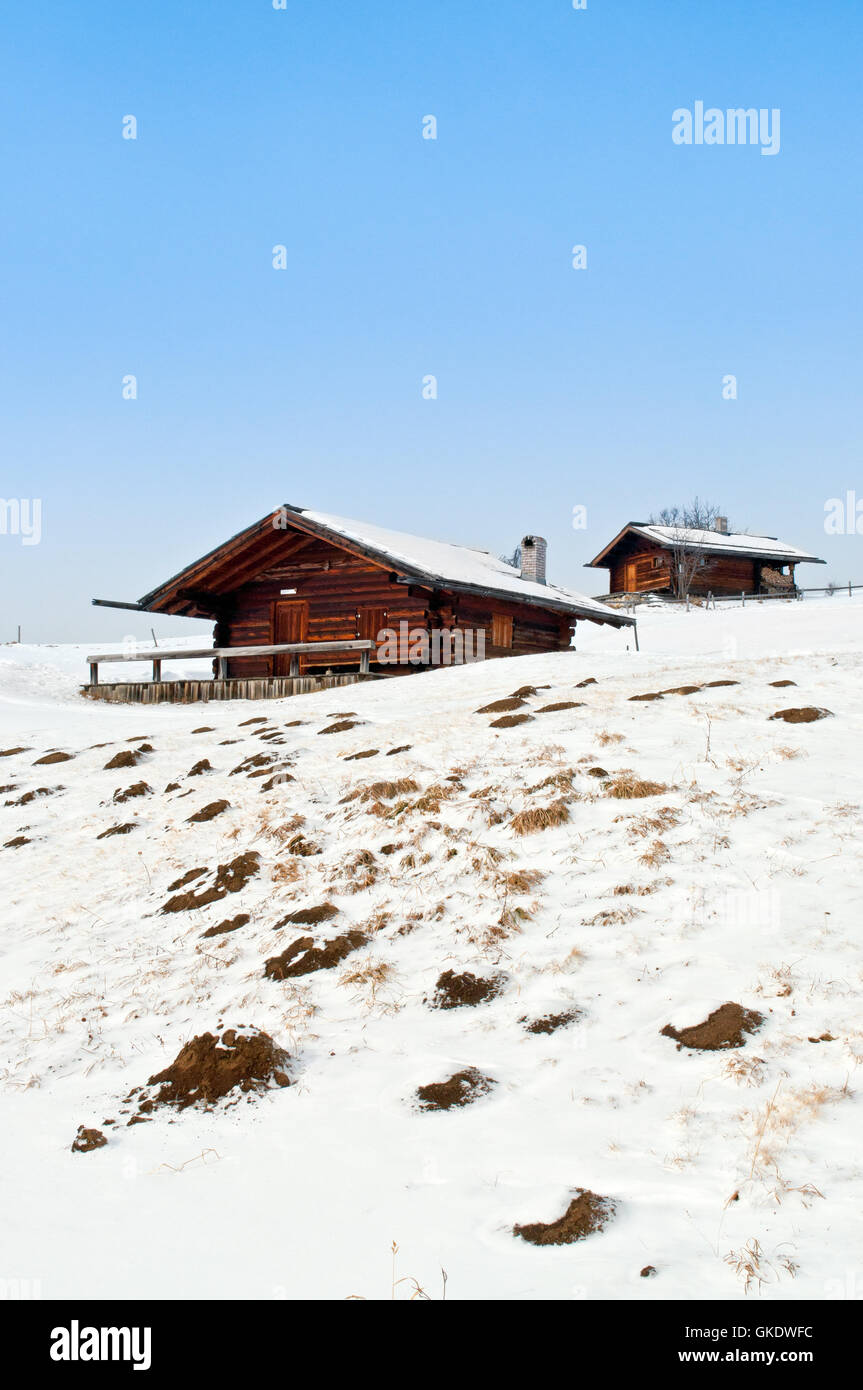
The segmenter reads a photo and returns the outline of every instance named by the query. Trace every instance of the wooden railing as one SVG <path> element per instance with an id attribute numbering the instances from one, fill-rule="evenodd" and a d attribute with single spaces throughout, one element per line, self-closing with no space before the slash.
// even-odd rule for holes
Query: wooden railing
<path id="1" fill-rule="evenodd" d="M 289 676 L 299 676 L 299 657 L 303 654 L 330 651 L 345 651 L 360 652 L 360 674 L 369 674 L 369 654 L 375 645 L 370 639 L 345 641 L 330 641 L 238 647 L 187 649 L 157 649 L 146 651 L 95 654 L 87 657 L 90 674 L 90 686 L 99 685 L 99 664 L 110 662 L 129 662 L 152 661 L 152 681 L 162 681 L 162 662 L 173 660 L 214 659 L 218 664 L 218 679 L 227 679 L 228 661 L 233 658 L 290 654 Z"/>

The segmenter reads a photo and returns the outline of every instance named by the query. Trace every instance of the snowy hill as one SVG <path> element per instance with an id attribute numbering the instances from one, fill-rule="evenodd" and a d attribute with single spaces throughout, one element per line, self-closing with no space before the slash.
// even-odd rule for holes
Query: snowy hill
<path id="1" fill-rule="evenodd" d="M 0 943 L 5 1270 L 40 1283 L 43 1297 L 391 1297 L 391 1242 L 399 1243 L 396 1272 L 440 1298 L 443 1267 L 449 1298 L 738 1298 L 859 1297 L 860 1114 L 855 1071 L 863 1055 L 859 929 L 862 604 L 839 595 L 820 602 L 639 614 L 640 654 L 629 633 L 579 627 L 578 651 L 479 664 L 278 701 L 151 707 L 93 704 L 79 697 L 85 647 L 0 648 L 0 855 L 6 899 Z M 218 1100 L 183 1106 L 149 1085 L 194 1038 L 235 1028 L 223 1054 L 273 1038 L 276 1069 Z M 597 1230 L 572 1244 L 533 1244 L 512 1228 L 560 1219 L 580 1188 L 607 1200 Z M 79 1126 L 99 1130 L 108 1142 L 90 1153 L 70 1151 Z M 786 709 L 813 709 L 811 723 L 770 718 Z M 693 1033 L 728 1002 L 741 1007 Z"/>

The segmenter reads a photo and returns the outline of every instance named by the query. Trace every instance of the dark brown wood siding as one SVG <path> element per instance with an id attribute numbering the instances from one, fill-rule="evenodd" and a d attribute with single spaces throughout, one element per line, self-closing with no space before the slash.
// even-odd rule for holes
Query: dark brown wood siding
<path id="1" fill-rule="evenodd" d="M 669 592 L 673 590 L 672 578 L 673 552 L 656 544 L 651 544 L 638 537 L 626 537 L 609 558 L 609 592 Z M 757 585 L 757 564 L 751 558 L 721 555 L 713 557 L 705 557 L 705 563 L 696 570 L 689 589 L 692 594 L 753 592 Z"/>

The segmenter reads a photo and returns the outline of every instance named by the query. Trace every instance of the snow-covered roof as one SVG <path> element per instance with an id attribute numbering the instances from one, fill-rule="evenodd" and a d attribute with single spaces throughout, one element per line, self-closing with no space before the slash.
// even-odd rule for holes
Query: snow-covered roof
<path id="1" fill-rule="evenodd" d="M 589 565 L 597 566 L 625 533 L 631 532 L 664 546 L 684 546 L 692 550 L 715 553 L 743 555 L 773 560 L 778 563 L 797 562 L 826 563 L 806 551 L 773 537 L 753 535 L 746 533 L 724 533 L 719 531 L 631 522 L 619 534 Z"/>
<path id="2" fill-rule="evenodd" d="M 425 538 L 322 512 L 287 506 L 286 512 L 333 535 L 337 535 L 392 563 L 394 568 L 435 584 L 499 594 L 505 598 L 547 608 L 555 608 L 619 626 L 630 624 L 634 621 L 601 602 L 562 586 L 536 583 L 522 578 L 520 571 L 486 550 Z"/>

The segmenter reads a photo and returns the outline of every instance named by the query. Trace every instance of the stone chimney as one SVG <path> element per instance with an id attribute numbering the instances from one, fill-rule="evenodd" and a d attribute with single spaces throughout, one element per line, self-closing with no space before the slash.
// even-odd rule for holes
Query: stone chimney
<path id="1" fill-rule="evenodd" d="M 521 542 L 521 575 L 523 579 L 541 584 L 546 584 L 546 563 L 547 541 L 540 536 L 529 535 L 524 537 Z"/>
<path id="2" fill-rule="evenodd" d="M 728 533 L 728 518 L 725 516 L 716 516 L 714 524 L 714 529 L 717 533 L 726 534 Z"/>

